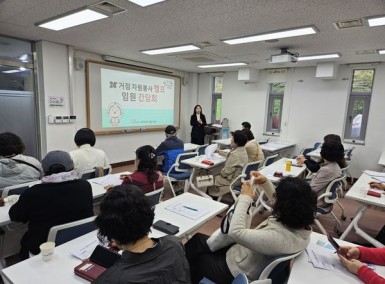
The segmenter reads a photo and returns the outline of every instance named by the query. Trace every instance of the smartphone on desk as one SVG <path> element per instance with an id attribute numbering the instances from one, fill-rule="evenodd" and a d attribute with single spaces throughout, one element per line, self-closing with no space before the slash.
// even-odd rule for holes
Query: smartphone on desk
<path id="1" fill-rule="evenodd" d="M 162 220 L 159 220 L 153 224 L 153 228 L 157 229 L 158 230 L 167 234 L 174 235 L 179 232 L 179 227 L 166 222 Z"/>

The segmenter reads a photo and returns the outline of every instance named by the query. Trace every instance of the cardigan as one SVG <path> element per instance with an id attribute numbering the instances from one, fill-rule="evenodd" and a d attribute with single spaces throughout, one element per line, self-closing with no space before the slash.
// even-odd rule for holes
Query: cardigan
<path id="1" fill-rule="evenodd" d="M 173 236 L 167 236 L 157 239 L 152 239 L 156 242 L 155 246 L 146 250 L 142 253 L 136 253 L 124 251 L 121 259 L 117 261 L 114 265 L 100 275 L 96 280 L 91 283 L 96 284 L 118 284 L 139 283 L 174 284 L 191 283 L 190 276 L 190 271 L 183 246 L 177 237 Z"/>
<path id="2" fill-rule="evenodd" d="M 230 224 L 229 235 L 237 243 L 230 247 L 226 254 L 226 262 L 230 271 L 234 277 L 240 272 L 244 272 L 247 276 L 249 280 L 257 280 L 262 271 L 273 258 L 280 255 L 296 253 L 306 248 L 310 240 L 311 229 L 296 229 L 290 228 L 277 221 L 275 217 L 270 217 L 254 229 L 250 229 L 252 216 L 248 212 L 253 200 L 248 196 L 244 195 L 240 195 Z M 261 187 L 268 192 L 272 191 L 272 186 L 271 182 L 265 182 Z"/>
<path id="3" fill-rule="evenodd" d="M 358 247 L 360 252 L 360 256 L 359 260 L 366 262 L 374 263 L 375 264 L 385 266 L 385 248 L 376 248 Z M 357 272 L 358 277 L 366 284 L 385 284 L 385 279 L 376 273 L 365 265 L 363 265 Z"/>
<path id="4" fill-rule="evenodd" d="M 157 170 L 157 179 L 154 184 L 149 182 L 148 180 L 147 173 L 143 171 L 140 171 L 136 170 L 135 172 L 131 174 L 124 178 L 122 185 L 125 184 L 132 184 L 139 187 L 142 191 L 145 194 L 149 192 L 151 192 L 157 189 L 159 189 L 163 187 L 163 175 L 159 172 Z M 154 185 L 155 183 L 155 187 L 154 189 Z"/>
<path id="5" fill-rule="evenodd" d="M 255 162 L 261 160 L 263 161 L 264 159 L 264 155 L 262 150 L 258 142 L 254 139 L 249 141 L 248 141 L 244 147 L 245 147 L 248 157 L 248 161 L 251 162 Z"/>
<path id="6" fill-rule="evenodd" d="M 105 167 L 109 166 L 109 162 L 107 157 L 104 151 L 99 149 L 94 148 L 89 144 L 84 144 L 79 147 L 79 149 L 74 150 L 69 153 L 74 163 L 74 169 L 80 173 L 85 171 L 90 170 L 96 167 Z"/>

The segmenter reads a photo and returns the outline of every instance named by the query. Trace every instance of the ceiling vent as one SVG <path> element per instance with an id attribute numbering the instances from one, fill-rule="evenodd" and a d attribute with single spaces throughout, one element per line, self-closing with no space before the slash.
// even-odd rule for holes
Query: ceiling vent
<path id="1" fill-rule="evenodd" d="M 333 23 L 336 29 L 338 30 L 357 27 L 361 27 L 365 24 L 364 23 L 363 19 L 355 19 L 353 20 L 341 21 L 335 22 Z"/>
<path id="2" fill-rule="evenodd" d="M 376 54 L 376 50 L 364 50 L 360 51 L 356 51 L 356 55 L 371 55 Z"/>
<path id="3" fill-rule="evenodd" d="M 219 56 L 212 53 L 206 52 L 193 52 L 189 53 L 184 53 L 180 54 L 170 55 L 168 56 L 177 57 L 191 62 L 198 63 L 204 63 L 219 62 L 227 60 L 227 58 L 224 58 Z"/>
<path id="4" fill-rule="evenodd" d="M 118 6 L 107 1 L 104 1 L 90 6 L 90 7 L 95 8 L 102 11 L 112 15 L 120 13 L 126 11 L 124 8 Z"/>

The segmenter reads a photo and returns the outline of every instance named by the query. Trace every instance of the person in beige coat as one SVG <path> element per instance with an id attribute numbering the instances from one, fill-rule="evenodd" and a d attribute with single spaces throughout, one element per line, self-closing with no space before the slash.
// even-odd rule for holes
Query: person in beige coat
<path id="1" fill-rule="evenodd" d="M 215 176 L 214 186 L 210 187 L 208 190 L 209 195 L 216 197 L 221 196 L 229 192 L 229 186 L 236 177 L 242 173 L 243 167 L 247 164 L 248 160 L 247 152 L 244 147 L 247 141 L 247 137 L 239 130 L 233 132 L 233 137 L 231 141 L 231 145 L 232 149 L 228 155 L 224 166 L 219 175 Z M 239 185 L 242 183 L 239 181 Z"/>
<path id="2" fill-rule="evenodd" d="M 249 130 L 247 129 L 243 129 L 242 132 L 246 135 L 247 139 L 247 143 L 246 143 L 245 147 L 248 157 L 248 162 L 255 162 L 260 160 L 263 161 L 264 159 L 264 155 L 262 150 L 259 144 L 254 137 L 253 133 Z"/>
<path id="3" fill-rule="evenodd" d="M 298 178 L 288 177 L 281 180 L 275 190 L 272 215 L 255 228 L 251 228 L 252 212 L 252 203 L 257 198 L 250 182 L 244 183 L 232 217 L 228 234 L 233 239 L 234 244 L 213 252 L 206 243 L 208 236 L 198 233 L 185 244 L 186 254 L 190 267 L 192 284 L 199 283 L 199 280 L 205 277 L 216 283 L 231 283 L 235 276 L 241 272 L 245 273 L 250 281 L 257 280 L 263 270 L 275 257 L 302 251 L 306 248 L 310 240 L 311 229 L 310 225 L 314 222 L 314 214 L 316 207 L 316 196 L 307 182 Z M 264 175 L 257 175 L 255 180 L 265 192 L 274 193 L 273 185 Z M 276 283 L 282 283 L 281 279 Z"/>

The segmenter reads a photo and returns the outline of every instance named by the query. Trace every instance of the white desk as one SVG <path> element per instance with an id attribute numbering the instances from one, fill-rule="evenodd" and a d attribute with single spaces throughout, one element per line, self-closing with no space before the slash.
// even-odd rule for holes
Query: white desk
<path id="1" fill-rule="evenodd" d="M 193 170 L 189 180 L 191 188 L 199 194 L 207 198 L 212 199 L 210 196 L 196 187 L 193 181 L 196 174 L 197 169 L 204 169 L 208 170 L 221 165 L 225 163 L 226 158 L 219 155 L 220 154 L 214 153 L 213 158 L 207 159 L 204 155 L 202 156 L 198 156 L 188 159 L 186 159 L 180 162 L 189 165 L 193 168 Z M 211 165 L 203 164 L 202 161 L 204 160 L 209 160 L 213 162 L 214 164 L 210 166 Z"/>
<path id="2" fill-rule="evenodd" d="M 1 274 L 9 283 L 22 284 L 26 283 L 31 284 L 43 284 L 48 283 L 62 284 L 77 283 L 90 283 L 74 274 L 74 267 L 82 262 L 70 254 L 72 250 L 77 248 L 96 235 L 96 231 L 94 231 L 55 248 L 55 255 L 53 260 L 46 262 L 42 260 L 40 255 L 36 256 L 12 266 L 2 270 Z M 189 193 L 183 194 L 156 205 L 155 212 L 155 221 L 161 219 L 169 222 L 180 227 L 180 232 L 175 236 L 182 237 L 193 231 L 219 213 L 226 209 L 228 205 L 211 200 Z M 204 205 L 210 212 L 196 220 L 192 220 L 188 218 L 164 209 L 167 206 L 178 201 L 186 202 L 186 204 L 195 204 Z M 152 229 L 151 237 L 159 237 L 165 234 Z"/>
<path id="3" fill-rule="evenodd" d="M 366 195 L 364 197 L 360 191 L 363 188 L 369 189 L 368 183 L 371 181 L 377 181 L 371 177 L 367 174 L 363 173 L 360 177 L 350 189 L 345 196 L 345 198 L 352 199 L 360 202 L 363 205 L 358 209 L 354 218 L 339 239 L 344 240 L 352 229 L 354 227 L 356 233 L 376 247 L 384 247 L 384 245 L 373 238 L 366 233 L 360 228 L 359 229 L 358 223 L 362 217 L 365 213 L 369 206 L 373 205 L 385 208 L 385 195 L 382 194 L 380 198 L 372 196 Z"/>
<path id="4" fill-rule="evenodd" d="M 384 166 L 385 166 L 385 151 L 384 151 L 381 156 L 378 162 L 379 165 Z"/>
<path id="5" fill-rule="evenodd" d="M 212 140 L 212 143 L 215 143 L 219 145 L 220 146 L 230 147 L 231 146 L 231 142 L 232 138 L 224 138 L 226 139 L 222 139 Z"/>
<path id="6" fill-rule="evenodd" d="M 270 142 L 260 145 L 262 150 L 273 155 L 278 153 L 281 157 L 282 156 L 281 153 L 295 146 L 296 144 L 291 142 L 283 141 L 273 141 L 271 142 Z"/>
<path id="7" fill-rule="evenodd" d="M 343 272 L 337 271 L 331 271 L 315 268 L 313 266 L 308 260 L 306 252 L 304 252 L 295 259 L 288 281 L 288 284 L 323 284 L 327 283 L 334 284 L 349 284 L 362 283 L 357 276 L 351 273 L 347 270 Z M 326 236 L 318 233 L 313 232 L 311 235 L 311 243 L 315 244 L 319 241 L 327 242 Z M 385 266 L 376 266 L 375 272 L 380 275 L 385 276 Z M 337 243 L 341 245 L 351 245 L 356 246 L 354 244 L 336 239 Z M 331 254 L 334 254 L 337 259 L 337 256 L 331 250 Z"/>
<path id="8" fill-rule="evenodd" d="M 319 161 L 321 158 L 320 151 L 321 153 L 321 148 L 318 148 L 306 154 L 306 156 L 308 156 L 315 160 L 315 161 Z"/>
<path id="9" fill-rule="evenodd" d="M 306 169 L 306 165 L 298 166 L 291 166 L 291 170 L 290 171 L 286 171 L 286 164 L 287 158 L 283 158 L 277 161 L 276 161 L 270 165 L 258 171 L 261 173 L 269 179 L 270 181 L 275 182 L 279 181 L 281 179 L 278 177 L 274 177 L 274 172 L 279 171 L 277 172 L 282 172 L 283 176 L 290 176 L 297 177 L 301 175 Z"/>
<path id="10" fill-rule="evenodd" d="M 199 145 L 192 143 L 184 143 L 184 152 L 191 152 L 196 150 L 200 145 Z"/>

